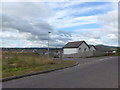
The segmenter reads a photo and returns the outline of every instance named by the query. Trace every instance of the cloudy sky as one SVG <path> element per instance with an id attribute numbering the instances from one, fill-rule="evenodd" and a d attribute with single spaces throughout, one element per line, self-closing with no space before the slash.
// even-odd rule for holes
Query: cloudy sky
<path id="1" fill-rule="evenodd" d="M 61 2 L 10 2 L 4 2 L 0 3 L 0 7 L 2 4 L 2 8 L 0 8 L 0 17 L 2 17 L 2 22 L 0 22 L 0 30 L 1 28 L 0 35 L 1 40 L 0 43 L 0 47 L 47 47 L 48 41 L 48 32 L 52 32 L 50 34 L 50 46 L 53 47 L 60 47 L 64 46 L 67 42 L 72 41 L 79 41 L 84 40 L 89 44 L 95 44 L 93 45 L 101 44 L 113 46 L 117 46 L 118 44 L 118 3 L 116 2 L 81 2 L 78 0 L 71 0 L 73 1 Z"/>

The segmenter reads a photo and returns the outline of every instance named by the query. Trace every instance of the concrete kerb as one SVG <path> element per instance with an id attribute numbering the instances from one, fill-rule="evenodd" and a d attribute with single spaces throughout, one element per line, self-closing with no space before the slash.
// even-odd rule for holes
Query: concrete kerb
<path id="1" fill-rule="evenodd" d="M 0 82 L 10 81 L 9 80 L 17 79 L 29 76 L 40 74 L 46 73 L 58 70 L 67 68 L 75 66 L 79 64 L 77 61 L 74 65 L 67 66 L 58 68 L 51 69 L 43 71 L 36 72 L 27 74 L 20 75 L 8 77 L 6 78 L 2 78 L 1 77 Z"/>

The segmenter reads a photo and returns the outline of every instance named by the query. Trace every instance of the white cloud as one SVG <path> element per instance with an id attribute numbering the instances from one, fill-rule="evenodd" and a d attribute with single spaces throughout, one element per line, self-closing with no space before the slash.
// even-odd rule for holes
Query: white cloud
<path id="1" fill-rule="evenodd" d="M 111 42 L 111 44 L 115 44 L 116 42 L 118 29 L 117 28 L 118 24 L 117 23 L 117 10 L 112 11 L 107 13 L 103 15 L 87 16 L 82 16 L 76 17 L 72 15 L 75 13 L 82 13 L 80 14 L 90 11 L 88 10 L 100 9 L 109 8 L 107 7 L 111 5 L 102 5 L 98 7 L 93 6 L 91 7 L 85 7 L 80 10 L 72 8 L 70 10 L 69 6 L 73 6 L 84 2 L 69 2 L 62 4 L 64 3 L 56 3 L 54 7 L 54 3 L 49 5 L 45 3 L 32 3 L 28 2 L 30 3 L 4 3 L 2 8 L 3 12 L 0 11 L 0 16 L 2 16 L 3 21 L 1 24 L 0 28 L 3 27 L 3 32 L 0 32 L 0 36 L 1 38 L 6 40 L 8 42 L 3 41 L 3 45 L 8 46 L 19 46 L 24 47 L 22 46 L 31 47 L 47 47 L 48 34 L 48 30 L 52 32 L 50 36 L 50 45 L 54 47 L 60 47 L 62 46 L 69 41 L 73 41 L 84 40 L 89 44 L 89 43 L 94 44 L 105 44 Z M 70 32 L 70 31 L 66 32 L 63 30 L 59 31 L 58 32 L 59 28 L 63 28 L 83 25 L 87 24 L 98 23 L 103 27 L 96 29 L 82 29 Z M 51 9 L 55 9 L 57 8 L 61 9 L 59 10 L 54 11 Z M 21 43 L 25 43 L 23 45 L 19 44 Z M 52 7 L 50 6 L 53 5 Z"/>
<path id="2" fill-rule="evenodd" d="M 77 4 L 80 5 L 84 3 L 82 2 L 77 2 L 79 3 L 74 2 L 72 3 L 68 3 L 64 5 L 63 3 L 63 7 L 62 7 L 61 3 L 51 3 L 50 6 L 55 6 L 53 5 L 57 6 L 57 8 L 61 9 L 54 12 L 55 15 L 53 17 L 49 18 L 48 22 L 55 27 L 59 29 L 60 28 L 66 28 L 76 26 L 83 26 L 81 25 L 96 23 L 97 21 L 97 17 L 100 15 L 92 16 L 81 16 L 77 17 L 73 15 L 80 14 L 81 14 L 92 11 L 93 10 L 101 10 L 107 8 L 109 8 L 110 5 L 108 4 L 97 6 L 97 7 L 93 5 L 93 6 L 88 7 L 84 7 L 70 8 L 63 8 L 68 6 L 70 5 L 74 5 L 73 6 Z"/>
<path id="3" fill-rule="evenodd" d="M 81 37 L 85 39 L 88 43 L 99 44 L 114 45 L 114 46 L 116 45 L 117 47 L 118 43 L 118 11 L 116 10 L 112 10 L 114 11 L 111 11 L 105 14 L 101 15 L 100 14 L 97 18 L 97 20 L 101 26 L 101 28 L 97 29 L 84 29 L 86 28 L 74 31 L 78 34 L 76 35 L 80 34 L 79 38 L 81 38 Z"/>
<path id="4" fill-rule="evenodd" d="M 103 44 L 103 42 L 101 40 L 97 39 L 89 39 L 88 42 L 89 44 L 93 44 L 94 42 L 95 46 L 97 44 Z"/>
<path id="5" fill-rule="evenodd" d="M 7 39 L 20 39 L 20 37 L 23 41 L 24 39 L 27 40 L 32 41 L 36 40 L 40 41 L 42 40 L 46 40 L 47 38 L 47 32 L 49 31 L 53 31 L 53 29 L 51 25 L 50 26 L 48 22 L 47 21 L 47 20 L 51 15 L 52 12 L 51 12 L 47 6 L 48 5 L 46 5 L 42 3 L 3 3 L 3 9 L 2 7 L 3 12 L 0 12 L 0 16 L 2 16 L 2 23 L 0 27 L 0 29 L 1 27 L 3 32 L 0 32 L 1 36 L 2 39 L 6 38 Z M 17 32 L 19 33 L 16 33 Z"/>
<path id="6" fill-rule="evenodd" d="M 114 40 L 117 40 L 118 38 L 118 36 L 114 34 L 109 34 L 107 35 L 108 39 Z"/>
<path id="7" fill-rule="evenodd" d="M 106 14 L 100 17 L 101 23 L 102 21 L 102 27 L 103 25 L 102 30 L 103 37 L 104 35 L 106 38 L 105 42 L 110 44 L 117 45 L 119 44 L 117 44 L 118 42 L 118 11 L 116 10 L 109 12 Z"/>

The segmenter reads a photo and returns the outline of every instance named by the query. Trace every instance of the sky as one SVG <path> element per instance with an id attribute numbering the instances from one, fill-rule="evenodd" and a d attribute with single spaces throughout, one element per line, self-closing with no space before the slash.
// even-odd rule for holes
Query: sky
<path id="1" fill-rule="evenodd" d="M 96 2 L 95 0 L 90 2 L 87 1 L 85 2 L 77 0 L 62 1 L 62 2 L 59 1 L 51 2 L 47 0 L 42 1 L 38 2 L 17 2 L 14 0 L 11 2 L 4 2 L 0 3 L 1 8 L 0 9 L 0 16 L 2 21 L 0 23 L 0 47 L 47 47 L 48 45 L 48 35 L 50 39 L 50 47 L 59 48 L 59 47 L 63 47 L 67 42 L 78 41 L 85 41 L 89 44 L 98 45 L 98 44 L 102 44 L 112 46 L 118 46 L 118 2 L 110 2 L 106 1 L 104 2 L 100 2 L 99 0 Z M 48 32 L 52 32 L 49 35 Z"/>

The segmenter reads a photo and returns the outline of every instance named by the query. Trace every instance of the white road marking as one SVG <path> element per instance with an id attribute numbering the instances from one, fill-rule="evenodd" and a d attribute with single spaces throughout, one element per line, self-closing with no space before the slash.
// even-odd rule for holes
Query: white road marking
<path id="1" fill-rule="evenodd" d="M 102 61 L 106 61 L 110 59 L 111 58 L 112 58 L 114 57 L 109 57 L 109 58 L 105 58 L 93 61 L 84 63 L 80 64 L 82 63 L 80 63 L 76 66 L 75 67 L 67 68 L 60 70 L 57 71 L 69 70 L 67 69 L 74 69 L 72 68 L 77 69 L 77 67 L 79 67 L 83 65 L 91 64 L 96 63 Z"/>
<path id="2" fill-rule="evenodd" d="M 110 58 L 114 58 L 113 57 L 109 57 L 109 58 L 100 59 L 95 61 L 85 63 L 81 64 L 81 65 L 90 64 L 97 62 L 109 60 Z M 80 66 L 80 65 L 79 65 L 79 66 Z"/>

